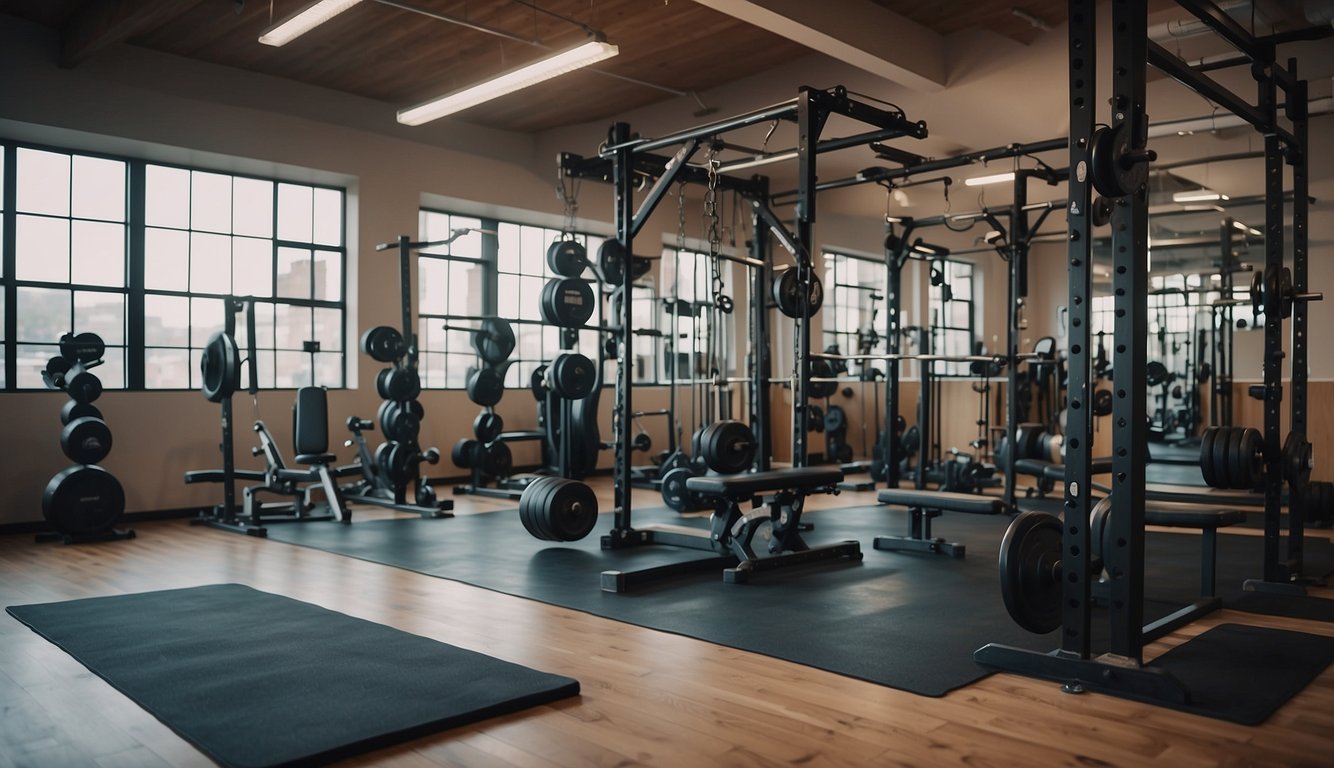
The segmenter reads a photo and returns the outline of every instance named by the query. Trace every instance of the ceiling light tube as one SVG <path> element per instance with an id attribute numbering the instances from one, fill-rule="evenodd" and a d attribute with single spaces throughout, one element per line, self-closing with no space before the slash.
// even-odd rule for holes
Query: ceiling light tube
<path id="1" fill-rule="evenodd" d="M 1206 202 L 1224 200 L 1229 200 L 1228 196 L 1222 194 L 1214 191 L 1202 188 L 1198 190 L 1193 190 L 1174 192 L 1172 198 L 1174 203 L 1200 202 Z"/>
<path id="2" fill-rule="evenodd" d="M 491 79 L 399 111 L 396 116 L 399 123 L 412 126 L 420 125 L 545 81 L 560 75 L 617 55 L 618 47 L 600 40 L 595 40 L 500 75 Z"/>
<path id="3" fill-rule="evenodd" d="M 282 46 L 358 4 L 363 0 L 315 0 L 290 16 L 265 30 L 258 39 L 260 43 L 273 46 Z"/>
<path id="4" fill-rule="evenodd" d="M 990 175 L 964 179 L 965 186 L 977 186 L 1007 182 L 1013 181 L 1015 177 L 1014 171 Z"/>
<path id="5" fill-rule="evenodd" d="M 786 152 L 765 155 L 760 154 L 748 159 L 720 163 L 718 167 L 719 172 L 732 172 L 789 160 L 797 158 L 799 154 L 798 150 L 793 150 Z"/>

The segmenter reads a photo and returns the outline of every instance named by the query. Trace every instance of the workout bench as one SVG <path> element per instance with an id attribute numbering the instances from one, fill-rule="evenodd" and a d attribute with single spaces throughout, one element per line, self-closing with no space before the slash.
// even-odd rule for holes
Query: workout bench
<path id="1" fill-rule="evenodd" d="M 708 566 L 724 565 L 723 580 L 729 583 L 745 583 L 753 573 L 820 561 L 843 559 L 859 562 L 863 557 L 858 541 L 846 541 L 811 547 L 801 536 L 801 517 L 806 496 L 815 493 L 837 493 L 844 474 L 839 469 L 802 467 L 739 475 L 691 477 L 686 482 L 688 490 L 714 500 L 715 508 L 708 531 L 682 526 L 654 526 L 643 529 L 655 543 L 714 551 L 719 557 L 632 571 L 603 571 L 602 576 L 603 591 L 623 592 L 642 582 Z M 767 524 L 772 528 L 766 554 L 755 551 L 755 536 Z M 751 502 L 750 511 L 742 510 L 742 502 Z"/>
<path id="2" fill-rule="evenodd" d="M 889 505 L 907 507 L 910 513 L 910 527 L 908 536 L 879 536 L 873 540 L 874 549 L 886 551 L 917 551 L 946 554 L 957 559 L 965 556 L 965 546 L 960 543 L 948 542 L 941 538 L 933 538 L 931 534 L 931 520 L 946 511 L 994 515 L 1006 510 L 1001 498 L 974 494 L 958 493 L 926 490 L 889 488 L 881 490 L 877 497 L 880 502 Z"/>

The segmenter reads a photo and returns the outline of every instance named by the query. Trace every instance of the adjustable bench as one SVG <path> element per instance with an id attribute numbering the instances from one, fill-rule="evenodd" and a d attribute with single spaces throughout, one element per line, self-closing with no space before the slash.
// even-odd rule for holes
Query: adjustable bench
<path id="1" fill-rule="evenodd" d="M 1015 460 L 1015 467 L 1016 473 L 1038 478 L 1037 493 L 1039 497 L 1044 496 L 1052 490 L 1056 484 L 1064 481 L 1065 473 L 1065 465 L 1039 459 L 1026 458 Z M 1112 472 L 1112 457 L 1100 457 L 1091 459 L 1090 466 L 1092 474 L 1106 474 Z"/>
<path id="2" fill-rule="evenodd" d="M 910 514 L 910 530 L 908 536 L 883 536 L 874 538 L 874 549 L 888 551 L 920 551 L 947 554 L 958 559 L 965 556 L 965 545 L 931 537 L 931 519 L 946 511 L 993 515 L 1005 512 L 1005 505 L 1001 498 L 975 494 L 955 493 L 926 490 L 889 488 L 878 492 L 878 500 L 887 505 L 908 507 Z"/>
<path id="3" fill-rule="evenodd" d="M 686 479 L 688 491 L 714 499 L 715 507 L 708 530 L 673 525 L 647 526 L 638 530 L 641 535 L 650 536 L 653 543 L 713 551 L 720 557 L 659 566 L 635 571 L 603 571 L 602 586 L 603 591 L 625 592 L 642 582 L 723 564 L 723 581 L 730 583 L 745 583 L 752 573 L 819 561 L 841 559 L 860 561 L 863 556 L 858 541 L 846 541 L 811 547 L 800 535 L 801 517 L 806 496 L 815 493 L 837 493 L 844 474 L 838 468 L 802 467 L 726 476 L 705 476 Z M 765 554 L 755 551 L 755 536 L 767 524 L 771 529 Z M 743 511 L 742 502 L 750 501 L 751 508 Z"/>

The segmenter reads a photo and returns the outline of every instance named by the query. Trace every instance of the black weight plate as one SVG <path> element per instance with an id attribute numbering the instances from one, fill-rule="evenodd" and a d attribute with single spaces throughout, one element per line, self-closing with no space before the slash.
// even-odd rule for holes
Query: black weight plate
<path id="1" fill-rule="evenodd" d="M 1110 389 L 1100 388 L 1095 391 L 1094 397 L 1093 412 L 1095 416 L 1106 416 L 1112 413 L 1114 402 Z"/>
<path id="2" fill-rule="evenodd" d="M 538 526 L 533 511 L 536 507 L 536 497 L 552 478 L 544 477 L 534 480 L 526 486 L 520 497 L 519 508 L 520 521 L 527 532 L 534 537 L 543 540 L 547 540 Z"/>
<path id="3" fill-rule="evenodd" d="M 539 365 L 533 372 L 530 377 L 530 388 L 535 399 L 540 402 L 544 400 L 547 392 L 545 376 L 548 369 L 548 365 Z"/>
<path id="4" fill-rule="evenodd" d="M 622 285 L 624 281 L 625 248 L 616 238 L 609 238 L 600 245 L 598 251 L 598 265 L 603 281 L 614 286 Z"/>
<path id="5" fill-rule="evenodd" d="M 407 484 L 415 475 L 417 450 L 415 444 L 405 442 L 391 441 L 385 455 L 385 463 L 388 477 L 392 485 L 399 487 Z"/>
<path id="6" fill-rule="evenodd" d="M 382 400 L 392 400 L 392 398 L 387 385 L 389 376 L 391 375 L 394 369 L 390 368 L 386 368 L 378 372 L 376 378 L 376 389 L 377 393 Z"/>
<path id="7" fill-rule="evenodd" d="M 503 430 L 503 418 L 498 414 L 491 411 L 483 411 L 476 416 L 473 422 L 473 432 L 479 442 L 490 443 L 498 437 Z"/>
<path id="8" fill-rule="evenodd" d="M 1150 386 L 1154 387 L 1163 385 L 1170 380 L 1170 373 L 1165 365 L 1158 361 L 1149 361 L 1146 366 L 1146 383 Z"/>
<path id="9" fill-rule="evenodd" d="M 721 474 L 736 474 L 748 470 L 753 464 L 757 447 L 754 435 L 748 426 L 737 420 L 723 420 L 710 425 L 706 428 L 701 436 L 701 446 L 705 463 L 710 469 Z"/>
<path id="10" fill-rule="evenodd" d="M 396 367 L 389 369 L 390 373 L 385 374 L 384 389 L 390 400 L 403 401 L 414 399 L 420 394 L 421 386 L 419 374 L 414 368 Z"/>
<path id="11" fill-rule="evenodd" d="M 588 265 L 586 248 L 577 241 L 561 239 L 549 245 L 546 252 L 546 258 L 549 268 L 557 274 L 566 277 L 579 277 Z"/>
<path id="12" fill-rule="evenodd" d="M 212 335 L 201 356 L 200 364 L 201 374 L 201 391 L 208 401 L 218 402 L 232 395 L 239 386 L 241 373 L 239 351 L 234 339 L 225 333 L 217 332 Z"/>
<path id="13" fill-rule="evenodd" d="M 853 454 L 851 446 L 845 443 L 838 447 L 837 453 L 837 457 L 840 462 L 849 462 L 853 459 Z"/>
<path id="14" fill-rule="evenodd" d="M 807 392 L 808 398 L 827 398 L 831 396 L 837 391 L 838 383 L 829 381 L 811 381 L 808 385 Z M 810 368 L 812 379 L 828 379 L 836 377 L 836 372 L 828 360 L 819 359 L 812 361 Z"/>
<path id="15" fill-rule="evenodd" d="M 847 424 L 846 412 L 840 406 L 832 405 L 824 416 L 824 428 L 825 432 L 837 433 L 846 428 Z"/>
<path id="16" fill-rule="evenodd" d="M 424 408 L 419 400 L 411 399 L 402 404 L 407 407 L 408 412 L 410 413 L 419 420 L 424 419 Z"/>
<path id="17" fill-rule="evenodd" d="M 497 441 L 485 446 L 480 450 L 483 472 L 492 477 L 507 477 L 512 473 L 513 461 L 511 449 L 506 443 Z"/>
<path id="18" fill-rule="evenodd" d="M 383 427 L 387 436 L 392 440 L 407 442 L 416 442 L 420 432 L 420 420 L 409 410 L 395 403 L 390 412 L 390 423 Z"/>
<path id="19" fill-rule="evenodd" d="M 596 366 L 589 358 L 579 353 L 568 352 L 558 355 L 552 362 L 548 372 L 551 388 L 562 399 L 582 399 L 591 394 L 596 383 Z"/>
<path id="20" fill-rule="evenodd" d="M 1213 455 L 1214 467 L 1214 475 L 1221 488 L 1232 488 L 1230 461 L 1230 442 L 1234 428 L 1230 427 L 1219 427 L 1211 451 Z"/>
<path id="21" fill-rule="evenodd" d="M 78 363 L 71 368 L 65 375 L 64 390 L 73 400 L 83 403 L 90 403 L 96 400 L 102 394 L 102 385 L 100 379 L 94 374 L 84 368 L 84 364 Z"/>
<path id="22" fill-rule="evenodd" d="M 61 356 L 53 356 L 48 361 L 44 368 L 42 376 L 46 387 L 53 389 L 64 389 L 64 383 L 65 375 L 71 367 L 71 362 Z"/>
<path id="23" fill-rule="evenodd" d="M 1211 487 L 1223 487 L 1218 484 L 1218 480 L 1215 470 L 1214 456 L 1213 454 L 1215 439 L 1219 431 L 1218 427 L 1211 426 L 1206 428 L 1202 434 L 1200 447 L 1199 464 L 1204 482 Z"/>
<path id="24" fill-rule="evenodd" d="M 390 422 L 392 418 L 391 411 L 396 408 L 396 403 L 389 400 L 385 400 L 378 406 L 376 420 L 380 425 L 381 430 L 389 440 L 397 439 L 390 434 Z"/>
<path id="25" fill-rule="evenodd" d="M 786 270 L 775 277 L 772 287 L 773 298 L 782 313 L 788 317 L 799 318 L 801 294 L 798 273 L 795 267 Z M 823 304 L 823 286 L 818 276 L 812 270 L 808 298 L 808 318 L 814 316 Z"/>
<path id="26" fill-rule="evenodd" d="M 547 477 L 535 482 L 539 487 L 533 490 L 528 509 L 532 535 L 542 540 L 554 540 L 554 535 L 549 526 L 549 522 L 546 510 L 555 485 L 560 482 L 561 478 Z M 526 490 L 524 495 L 528 495 Z"/>
<path id="27" fill-rule="evenodd" d="M 665 504 L 674 511 L 681 513 L 692 511 L 690 495 L 686 487 L 686 480 L 695 475 L 688 467 L 679 466 L 671 469 L 663 474 L 660 491 Z"/>
<path id="28" fill-rule="evenodd" d="M 824 429 L 824 410 L 818 405 L 812 404 L 807 406 L 807 427 L 808 431 L 822 432 Z"/>
<path id="29" fill-rule="evenodd" d="M 382 473 L 386 464 L 386 457 L 391 443 L 385 442 L 381 442 L 376 448 L 373 455 L 374 471 L 378 473 Z"/>
<path id="30" fill-rule="evenodd" d="M 69 459 L 79 464 L 94 464 L 106 457 L 110 452 L 112 445 L 112 435 L 107 425 L 102 419 L 94 417 L 82 417 L 72 421 L 61 430 L 60 443 L 62 450 Z"/>
<path id="31" fill-rule="evenodd" d="M 543 290 L 540 303 L 541 314 L 546 323 L 564 328 L 576 328 L 584 326 L 592 316 L 596 308 L 596 296 L 591 284 L 579 278 L 553 278 Z"/>
<path id="32" fill-rule="evenodd" d="M 1110 537 L 1111 496 L 1107 496 L 1101 499 L 1095 504 L 1090 512 L 1089 525 L 1090 551 L 1099 564 L 1105 562 L 1106 554 L 1110 552 L 1112 544 Z"/>
<path id="33" fill-rule="evenodd" d="M 1004 603 L 1011 617 L 1024 629 L 1039 634 L 1045 634 L 1061 627 L 1061 599 L 1062 587 L 1058 574 L 1062 540 L 1062 528 L 1060 518 L 1044 512 L 1027 511 L 1017 516 L 1007 529 L 1000 547 L 999 569 Z"/>
<path id="34" fill-rule="evenodd" d="M 1230 432 L 1228 444 L 1227 463 L 1229 480 L 1233 489 L 1243 489 L 1249 487 L 1250 478 L 1248 474 L 1249 465 L 1244 456 L 1244 448 L 1246 428 L 1235 428 Z"/>
<path id="35" fill-rule="evenodd" d="M 467 394 L 470 400 L 478 405 L 485 407 L 494 407 L 501 399 L 504 392 L 503 380 L 495 370 L 490 368 L 482 368 L 473 371 L 468 377 L 466 387 Z"/>
<path id="36" fill-rule="evenodd" d="M 503 318 L 491 317 L 482 320 L 478 329 L 472 336 L 474 349 L 483 360 L 492 365 L 499 365 L 505 362 L 513 352 L 516 345 L 516 338 L 511 324 Z"/>
<path id="37" fill-rule="evenodd" d="M 390 326 L 382 325 L 371 328 L 364 332 L 360 340 L 360 347 L 362 351 L 376 361 L 384 363 L 392 363 L 402 355 L 404 350 L 404 339 L 400 331 Z"/>
<path id="38" fill-rule="evenodd" d="M 85 332 L 76 335 L 66 334 L 59 340 L 59 347 L 63 358 L 71 362 L 91 363 L 102 358 L 105 352 L 105 343 L 97 333 Z"/>
<path id="39" fill-rule="evenodd" d="M 451 451 L 451 459 L 454 465 L 460 468 L 469 469 L 476 463 L 478 452 L 480 445 L 476 440 L 470 439 L 461 439 L 455 443 Z"/>
<path id="40" fill-rule="evenodd" d="M 438 499 L 434 489 L 429 483 L 422 483 L 418 485 L 415 494 L 415 499 L 417 506 L 429 508 L 437 507 Z"/>
<path id="41" fill-rule="evenodd" d="M 1253 428 L 1246 428 L 1243 433 L 1241 453 L 1244 468 L 1242 477 L 1250 479 L 1250 483 L 1245 489 L 1252 490 L 1259 490 L 1262 484 L 1265 465 L 1263 451 L 1263 438 L 1260 432 Z M 1299 442 L 1304 442 L 1299 436 Z"/>
<path id="42" fill-rule="evenodd" d="M 632 450 L 639 452 L 647 452 L 651 450 L 652 446 L 652 440 L 649 434 L 645 432 L 638 432 L 632 440 Z"/>
<path id="43" fill-rule="evenodd" d="M 123 488 L 116 478 L 104 469 L 95 465 L 81 465 L 67 468 L 56 474 L 48 483 L 42 496 L 42 510 L 44 518 L 60 532 L 73 535 L 90 534 L 109 530 L 124 512 L 125 500 Z"/>
<path id="44" fill-rule="evenodd" d="M 921 444 L 921 438 L 920 431 L 916 425 L 914 425 L 905 430 L 901 438 L 901 445 L 905 455 L 910 456 L 915 455 L 919 449 Z"/>
<path id="45" fill-rule="evenodd" d="M 1090 221 L 1094 227 L 1100 227 L 1105 226 L 1110 223 L 1113 210 L 1111 201 L 1106 198 L 1098 195 L 1092 202 L 1090 213 Z"/>
<path id="46" fill-rule="evenodd" d="M 597 524 L 598 508 L 596 496 L 590 487 L 582 482 L 571 480 L 557 480 L 553 485 L 547 507 L 547 523 L 557 541 L 575 541 L 583 539 Z"/>
<path id="47" fill-rule="evenodd" d="M 65 403 L 62 407 L 60 415 L 62 425 L 67 425 L 76 419 L 80 418 L 89 417 L 101 419 L 103 416 L 99 409 L 94 405 L 90 403 L 82 403 L 72 400 Z"/>

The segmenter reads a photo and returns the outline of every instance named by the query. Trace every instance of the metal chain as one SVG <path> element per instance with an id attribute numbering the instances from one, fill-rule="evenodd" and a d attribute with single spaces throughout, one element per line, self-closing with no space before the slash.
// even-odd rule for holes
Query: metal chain
<path id="1" fill-rule="evenodd" d="M 720 163 L 717 157 L 717 147 L 711 144 L 709 148 L 707 162 L 707 181 L 704 202 L 704 211 L 707 221 L 708 252 L 712 270 L 712 292 L 715 305 L 724 312 L 729 314 L 732 310 L 732 300 L 724 294 L 724 286 L 720 255 L 721 245 L 720 217 L 717 206 L 718 171 Z"/>
<path id="2" fill-rule="evenodd" d="M 579 180 L 574 180 L 568 188 L 566 180 L 559 170 L 555 190 L 557 198 L 561 200 L 563 207 L 562 235 L 573 235 L 575 230 L 575 221 L 578 209 L 578 192 Z"/>

